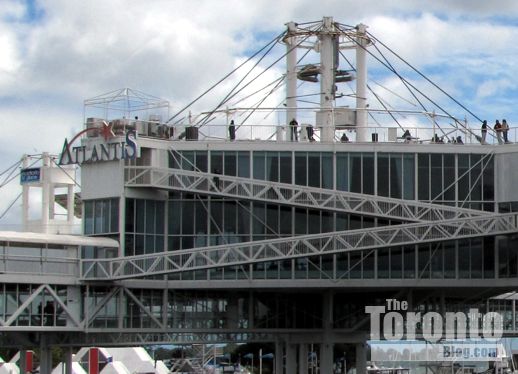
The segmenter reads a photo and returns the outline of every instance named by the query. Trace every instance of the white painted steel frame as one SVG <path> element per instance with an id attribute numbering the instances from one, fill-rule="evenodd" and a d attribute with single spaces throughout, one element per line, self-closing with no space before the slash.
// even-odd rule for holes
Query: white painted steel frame
<path id="1" fill-rule="evenodd" d="M 306 257 L 405 245 L 463 239 L 486 236 L 509 234 L 518 232 L 518 212 L 484 217 L 476 217 L 434 222 L 417 223 L 317 234 L 242 243 L 181 250 L 109 259 L 94 259 L 82 260 L 82 280 L 114 280 L 135 278 L 197 270 Z"/>
<path id="2" fill-rule="evenodd" d="M 142 166 L 126 166 L 125 171 L 126 187 L 145 187 L 205 194 L 296 206 L 363 215 L 414 222 L 435 221 L 482 216 L 492 216 L 496 213 L 436 204 L 425 203 L 412 200 L 405 200 L 343 191 L 318 188 L 224 175 L 177 169 Z"/>

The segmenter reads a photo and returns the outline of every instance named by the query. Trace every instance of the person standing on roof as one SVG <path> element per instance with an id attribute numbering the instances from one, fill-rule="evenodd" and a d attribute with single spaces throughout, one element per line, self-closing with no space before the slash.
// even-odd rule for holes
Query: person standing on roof
<path id="1" fill-rule="evenodd" d="M 494 129 L 496 133 L 498 142 L 498 144 L 503 144 L 502 135 L 502 126 L 498 119 L 497 118 L 495 125 L 494 124 Z"/>
<path id="2" fill-rule="evenodd" d="M 504 143 L 509 143 L 508 136 L 509 127 L 505 118 L 504 120 L 503 118 L 502 123 L 502 131 Z"/>
<path id="3" fill-rule="evenodd" d="M 231 120 L 229 125 L 228 128 L 229 133 L 229 137 L 231 141 L 235 140 L 235 132 L 236 130 L 234 120 Z"/>
<path id="4" fill-rule="evenodd" d="M 298 122 L 297 122 L 294 117 L 290 122 L 289 125 L 290 129 L 291 141 L 298 141 L 298 132 L 297 134 L 298 126 Z"/>
<path id="5" fill-rule="evenodd" d="M 486 144 L 487 128 L 487 122 L 488 121 L 484 120 L 481 127 L 481 144 Z"/>

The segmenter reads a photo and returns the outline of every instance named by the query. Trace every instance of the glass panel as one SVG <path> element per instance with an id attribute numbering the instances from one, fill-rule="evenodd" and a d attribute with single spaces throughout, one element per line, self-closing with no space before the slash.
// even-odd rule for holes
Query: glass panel
<path id="1" fill-rule="evenodd" d="M 444 274 L 445 278 L 456 278 L 456 246 L 454 241 L 444 242 L 444 259 L 445 257 L 444 266 L 445 271 Z"/>
<path id="2" fill-rule="evenodd" d="M 236 176 L 237 174 L 237 161 L 236 152 L 230 151 L 225 151 L 224 154 L 224 163 L 225 161 L 224 169 L 224 173 L 225 175 Z"/>
<path id="3" fill-rule="evenodd" d="M 110 210 L 110 232 L 114 233 L 119 232 L 119 199 L 117 198 L 113 198 L 115 199 L 111 199 Z"/>
<path id="4" fill-rule="evenodd" d="M 461 240 L 463 241 L 458 241 L 458 251 L 459 273 L 459 278 L 470 278 L 470 248 L 469 241 L 465 240 Z"/>
<path id="5" fill-rule="evenodd" d="M 394 279 L 398 279 L 402 278 L 402 268 L 403 270 L 402 263 L 403 258 L 402 255 L 402 248 L 391 248 L 390 252 L 390 256 L 391 278 Z"/>
<path id="6" fill-rule="evenodd" d="M 443 263 L 444 259 L 442 243 L 433 243 L 431 251 L 431 274 L 432 278 L 437 279 L 443 279 Z"/>
<path id="7" fill-rule="evenodd" d="M 224 169 L 223 166 L 223 153 L 220 151 L 211 151 L 210 154 L 211 159 L 211 163 L 210 168 L 211 166 L 211 172 L 217 174 L 222 174 Z"/>
<path id="8" fill-rule="evenodd" d="M 168 210 L 168 233 L 171 235 L 180 235 L 180 229 L 181 225 L 180 225 L 182 213 L 181 205 L 180 201 L 176 200 L 170 200 Z"/>
<path id="9" fill-rule="evenodd" d="M 136 228 L 135 232 L 142 233 L 146 232 L 145 231 L 145 200 L 137 199 L 136 200 L 136 209 L 135 213 L 136 219 Z"/>
<path id="10" fill-rule="evenodd" d="M 415 248 L 413 247 L 405 247 L 403 248 L 404 252 L 404 272 L 403 276 L 408 279 L 411 278 L 415 278 Z"/>
<path id="11" fill-rule="evenodd" d="M 327 189 L 333 189 L 333 179 L 334 175 L 333 170 L 333 164 L 332 153 L 326 152 L 321 154 L 321 161 L 322 165 L 321 169 L 322 173 L 322 180 L 321 187 Z"/>
<path id="12" fill-rule="evenodd" d="M 361 179 L 362 172 L 361 153 L 349 153 L 350 161 L 350 176 L 349 174 L 350 188 L 351 192 L 355 192 L 360 193 L 362 192 L 362 177 Z"/>
<path id="13" fill-rule="evenodd" d="M 195 169 L 194 167 L 195 163 L 194 158 L 194 152 L 192 151 L 183 151 L 181 155 L 182 155 L 181 159 L 182 165 L 182 169 L 187 170 L 191 170 L 191 171 Z"/>
<path id="14" fill-rule="evenodd" d="M 430 187 L 429 189 L 430 179 L 429 175 L 430 171 L 430 163 L 428 154 L 419 154 L 418 157 L 418 200 L 422 200 L 429 201 L 430 199 Z"/>
<path id="15" fill-rule="evenodd" d="M 238 175 L 239 177 L 248 178 L 250 177 L 250 152 L 241 151 L 239 152 L 238 153 Z"/>
<path id="16" fill-rule="evenodd" d="M 443 195 L 443 199 L 447 201 L 455 201 L 455 155 L 451 154 L 444 154 L 444 187 L 445 191 Z"/>
<path id="17" fill-rule="evenodd" d="M 349 190 L 348 181 L 348 153 L 337 153 L 336 158 L 336 187 L 338 190 L 347 191 Z"/>
<path id="18" fill-rule="evenodd" d="M 146 233 L 155 233 L 155 201 L 150 200 L 146 200 L 146 208 L 145 212 L 146 220 Z"/>
<path id="19" fill-rule="evenodd" d="M 470 186 L 469 173 L 469 155 L 465 154 L 458 154 L 458 184 L 457 188 L 458 200 L 461 202 L 467 199 L 468 194 Z"/>
<path id="20" fill-rule="evenodd" d="M 413 154 L 404 154 L 403 157 L 403 199 L 414 199 L 415 192 L 415 161 L 414 163 L 415 158 Z"/>
<path id="21" fill-rule="evenodd" d="M 363 193 L 374 195 L 374 185 L 375 181 L 374 174 L 374 157 L 373 153 L 363 153 L 362 168 L 363 171 L 362 176 L 363 176 L 362 183 Z"/>
<path id="22" fill-rule="evenodd" d="M 401 199 L 402 197 L 402 154 L 391 154 L 390 157 L 390 197 Z"/>
<path id="23" fill-rule="evenodd" d="M 267 177 L 266 179 L 270 181 L 276 182 L 279 181 L 279 162 L 278 153 L 276 152 L 267 152 L 266 155 L 266 166 L 267 170 L 266 173 Z"/>
<path id="24" fill-rule="evenodd" d="M 494 200 L 494 175 L 493 158 L 489 158 L 491 159 L 485 161 L 485 168 L 483 172 L 483 197 L 484 201 L 490 201 Z"/>
<path id="25" fill-rule="evenodd" d="M 429 245 L 420 245 L 418 249 L 418 278 L 421 279 L 425 279 L 430 278 L 430 250 Z"/>
<path id="26" fill-rule="evenodd" d="M 307 234 L 307 221 L 306 223 L 307 218 L 306 209 L 300 208 L 295 208 L 295 233 L 296 235 Z"/>
<path id="27" fill-rule="evenodd" d="M 389 278 L 390 271 L 389 260 L 389 253 L 390 249 L 388 248 L 378 249 L 377 259 L 378 257 L 378 278 Z"/>
<path id="28" fill-rule="evenodd" d="M 85 201 L 84 204 L 84 231 L 85 235 L 89 235 L 94 233 L 94 226 L 93 228 L 94 220 L 94 216 L 93 212 L 94 206 L 94 201 Z"/>
<path id="29" fill-rule="evenodd" d="M 182 203 L 183 207 L 182 212 L 182 235 L 194 235 L 194 221 L 195 209 L 195 205 L 194 201 L 190 200 L 184 200 Z M 216 222 L 221 222 L 220 220 Z"/>
<path id="30" fill-rule="evenodd" d="M 380 196 L 389 196 L 389 153 L 379 153 L 377 161 L 378 161 L 377 170 L 377 194 Z"/>
<path id="31" fill-rule="evenodd" d="M 296 152 L 295 157 L 295 184 L 300 185 L 307 185 L 307 153 L 305 152 Z"/>
<path id="32" fill-rule="evenodd" d="M 130 198 L 125 198 L 126 203 L 125 232 L 135 232 L 135 215 L 134 211 L 135 207 L 135 200 Z"/>
<path id="33" fill-rule="evenodd" d="M 442 195 L 443 189 L 443 177 L 442 158 L 442 154 L 430 154 L 431 162 L 431 199 L 434 200 L 440 201 L 444 200 Z"/>
<path id="34" fill-rule="evenodd" d="M 471 154 L 471 169 L 470 173 L 471 179 L 471 190 L 470 201 L 480 201 L 482 198 L 482 168 L 480 160 L 482 155 Z"/>
<path id="35" fill-rule="evenodd" d="M 207 172 L 208 170 L 208 159 L 207 152 L 205 151 L 196 151 L 196 168 L 202 172 Z"/>
<path id="36" fill-rule="evenodd" d="M 258 152 L 253 152 L 253 177 L 254 179 L 265 180 L 265 152 L 260 151 Z"/>
<path id="37" fill-rule="evenodd" d="M 494 244 L 494 238 L 490 237 L 484 237 L 483 240 L 484 262 L 484 278 L 488 279 L 489 278 L 495 278 L 495 251 L 493 246 Z"/>
<path id="38" fill-rule="evenodd" d="M 482 246 L 482 241 L 480 238 L 470 239 L 471 243 L 471 251 L 470 255 L 471 255 L 470 259 L 471 265 L 471 278 L 475 278 L 477 279 L 482 278 L 483 264 L 483 260 L 482 253 L 483 255 Z"/>
<path id="39" fill-rule="evenodd" d="M 316 187 L 320 187 L 320 177 L 321 173 L 320 166 L 320 152 L 308 152 L 308 186 Z"/>
<path id="40" fill-rule="evenodd" d="M 291 184 L 292 182 L 292 156 L 291 152 L 280 152 L 279 157 L 280 178 L 280 182 L 282 183 L 286 183 Z"/>
<path id="41" fill-rule="evenodd" d="M 155 233 L 158 234 L 163 234 L 164 232 L 165 218 L 165 211 L 164 206 L 165 202 L 161 201 L 156 201 L 155 204 Z"/>

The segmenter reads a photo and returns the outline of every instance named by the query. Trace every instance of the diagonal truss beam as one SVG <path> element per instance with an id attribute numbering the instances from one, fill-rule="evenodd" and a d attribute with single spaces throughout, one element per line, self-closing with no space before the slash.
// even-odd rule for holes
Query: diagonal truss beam
<path id="1" fill-rule="evenodd" d="M 364 215 L 414 222 L 436 221 L 483 216 L 489 216 L 495 213 L 428 203 L 334 190 L 317 188 L 223 175 L 176 169 L 151 167 L 127 166 L 125 170 L 125 181 L 127 187 L 150 187 L 162 189 L 184 191 L 194 193 L 267 202 Z"/>
<path id="2" fill-rule="evenodd" d="M 518 233 L 518 213 L 496 215 L 489 217 L 477 217 L 435 222 L 416 223 L 300 236 L 242 243 L 164 252 L 145 255 L 131 256 L 109 259 L 86 259 L 81 262 L 88 266 L 81 266 L 82 269 L 88 269 L 82 275 L 82 280 L 108 279 L 113 280 L 134 278 L 215 268 L 305 257 L 404 245 L 412 245 L 424 243 Z M 110 274 L 106 278 L 103 274 Z"/>

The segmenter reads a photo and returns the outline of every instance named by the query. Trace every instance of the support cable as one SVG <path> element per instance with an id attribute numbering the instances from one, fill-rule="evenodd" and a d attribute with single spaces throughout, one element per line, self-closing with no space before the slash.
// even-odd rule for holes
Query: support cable
<path id="1" fill-rule="evenodd" d="M 277 36 L 258 51 L 251 56 L 238 66 L 228 73 L 221 79 L 206 90 L 200 95 L 185 106 L 179 111 L 164 123 L 167 124 L 176 118 L 188 108 L 203 97 L 214 88 L 238 70 L 247 63 L 254 58 L 265 49 L 272 43 L 277 42 L 280 38 L 286 34 L 286 31 L 283 32 Z"/>

